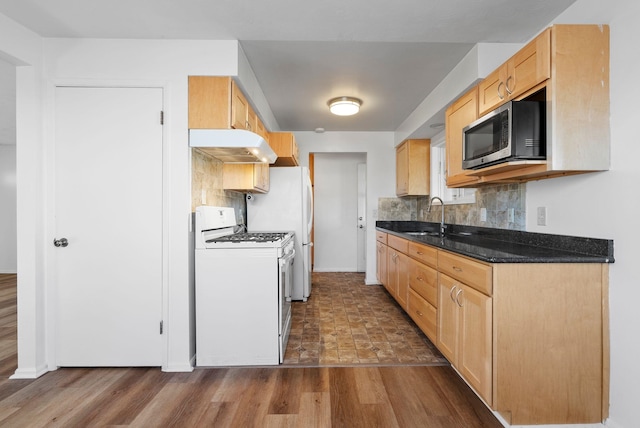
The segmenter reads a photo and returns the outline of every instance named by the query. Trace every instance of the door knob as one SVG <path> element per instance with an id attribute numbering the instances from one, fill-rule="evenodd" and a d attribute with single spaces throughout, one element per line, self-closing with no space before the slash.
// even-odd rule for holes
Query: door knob
<path id="1" fill-rule="evenodd" d="M 54 239 L 53 243 L 55 247 L 67 247 L 68 245 L 69 244 L 67 239 L 66 238 L 62 238 L 60 239 Z"/>

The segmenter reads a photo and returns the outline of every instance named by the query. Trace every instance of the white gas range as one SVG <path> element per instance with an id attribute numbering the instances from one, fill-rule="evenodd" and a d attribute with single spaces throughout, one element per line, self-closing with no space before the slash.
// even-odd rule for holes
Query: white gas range
<path id="1" fill-rule="evenodd" d="M 196 365 L 204 366 L 274 365 L 282 363 L 291 325 L 291 304 L 292 268 L 295 255 L 293 232 L 236 232 L 241 227 L 236 224 L 234 208 L 202 206 L 195 209 L 195 283 L 196 329 Z"/>

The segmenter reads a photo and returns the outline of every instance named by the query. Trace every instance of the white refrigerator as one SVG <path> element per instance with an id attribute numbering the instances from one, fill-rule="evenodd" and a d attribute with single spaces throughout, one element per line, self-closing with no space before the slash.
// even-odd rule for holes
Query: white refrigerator
<path id="1" fill-rule="evenodd" d="M 270 172 L 270 188 L 267 194 L 247 194 L 247 231 L 295 231 L 295 251 L 292 299 L 306 301 L 311 292 L 311 229 L 313 221 L 313 196 L 308 167 L 271 167 Z"/>

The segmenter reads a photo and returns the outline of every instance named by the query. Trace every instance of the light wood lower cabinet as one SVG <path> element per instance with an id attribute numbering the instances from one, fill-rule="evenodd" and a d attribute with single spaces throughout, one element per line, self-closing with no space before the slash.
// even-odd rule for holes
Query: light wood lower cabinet
<path id="1" fill-rule="evenodd" d="M 376 242 L 376 273 L 378 281 L 383 285 L 388 283 L 388 279 L 387 262 L 388 262 L 387 245 L 381 242 Z"/>
<path id="2" fill-rule="evenodd" d="M 438 273 L 439 299 L 439 312 L 437 346 L 445 356 L 482 398 L 488 403 L 492 403 L 492 298 L 442 273 Z"/>
<path id="3" fill-rule="evenodd" d="M 599 423 L 608 417 L 609 395 L 608 281 L 608 265 L 587 263 L 513 263 L 487 263 L 387 234 L 377 234 L 378 244 L 387 248 L 387 258 L 378 258 L 387 264 L 388 278 L 386 286 L 389 291 L 465 380 L 492 410 L 498 412 L 511 425 Z"/>
<path id="4" fill-rule="evenodd" d="M 389 292 L 395 299 L 399 303 L 402 308 L 406 310 L 407 306 L 408 286 L 408 258 L 406 255 L 395 249 L 390 247 L 388 250 L 388 260 L 387 264 L 388 276 L 388 281 L 385 286 Z"/>

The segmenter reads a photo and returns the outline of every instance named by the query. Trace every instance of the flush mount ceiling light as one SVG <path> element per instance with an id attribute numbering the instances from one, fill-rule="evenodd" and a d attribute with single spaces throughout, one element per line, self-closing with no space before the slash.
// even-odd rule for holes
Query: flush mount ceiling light
<path id="1" fill-rule="evenodd" d="M 343 96 L 331 99 L 327 103 L 331 112 L 336 115 L 343 116 L 349 116 L 358 113 L 362 102 L 360 99 L 352 97 Z"/>

